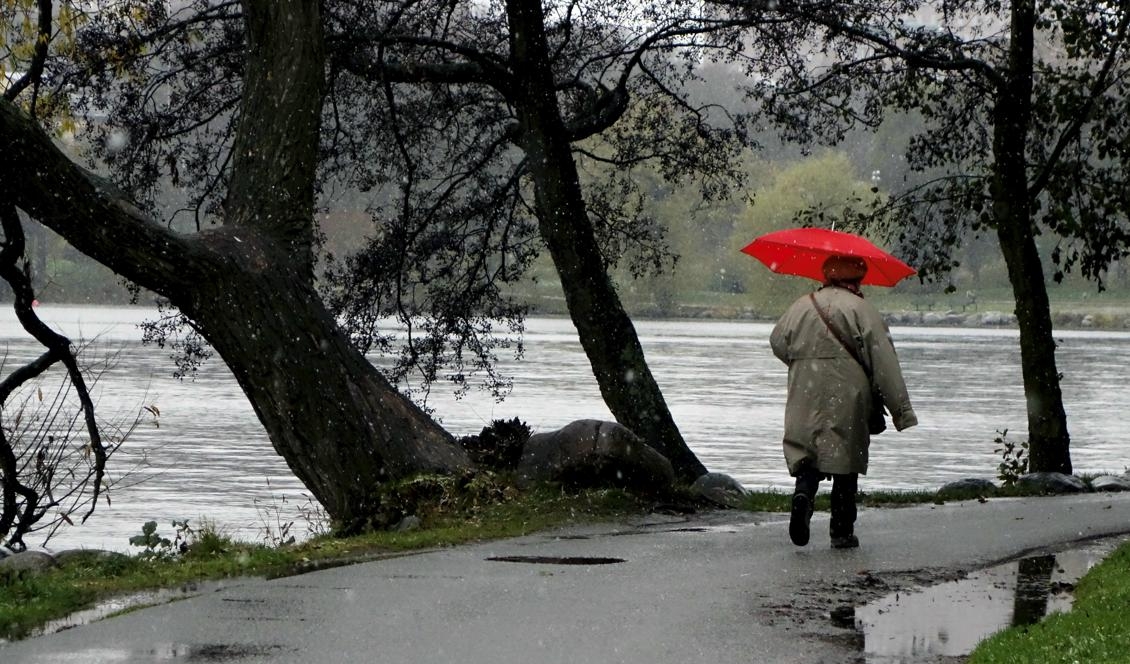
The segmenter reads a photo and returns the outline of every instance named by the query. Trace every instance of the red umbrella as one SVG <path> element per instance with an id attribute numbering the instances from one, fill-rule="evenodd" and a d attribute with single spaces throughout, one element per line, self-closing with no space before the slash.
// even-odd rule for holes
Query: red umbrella
<path id="1" fill-rule="evenodd" d="M 833 255 L 844 255 L 862 258 L 868 264 L 868 270 L 862 284 L 892 287 L 902 279 L 916 273 L 914 269 L 864 238 L 853 234 L 818 228 L 798 228 L 773 232 L 757 238 L 741 250 L 759 260 L 774 272 L 801 276 L 821 281 L 825 280 L 822 268 L 825 259 Z"/>

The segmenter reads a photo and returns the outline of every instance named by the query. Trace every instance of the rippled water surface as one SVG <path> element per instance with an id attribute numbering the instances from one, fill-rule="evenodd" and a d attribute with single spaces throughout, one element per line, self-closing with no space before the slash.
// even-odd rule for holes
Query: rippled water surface
<path id="1" fill-rule="evenodd" d="M 123 550 L 144 521 L 155 518 L 166 531 L 169 520 L 209 518 L 230 534 L 253 540 L 282 521 L 296 520 L 293 530 L 302 537 L 304 490 L 272 448 L 248 403 L 218 358 L 205 365 L 194 381 L 176 381 L 168 351 L 140 344 L 138 324 L 154 314 L 145 308 L 42 307 L 39 315 L 73 339 L 98 337 L 94 355 L 121 352 L 117 362 L 98 384 L 98 405 L 103 418 L 129 419 L 144 404 L 159 407 L 159 427 L 146 419 L 113 461 L 113 473 L 134 473 L 111 493 L 112 502 L 81 528 L 72 529 L 52 542 L 52 548 L 82 545 Z M 999 457 L 993 453 L 996 431 L 1007 429 L 1009 439 L 1024 440 L 1026 423 L 1016 330 L 940 328 L 896 328 L 892 330 L 920 426 L 901 433 L 890 430 L 873 440 L 870 473 L 860 481 L 863 488 L 935 488 L 944 482 L 965 477 L 994 478 Z M 769 323 L 696 321 L 636 321 L 653 372 L 688 443 L 709 469 L 731 474 L 751 488 L 788 486 L 779 447 L 787 370 L 768 350 Z M 437 389 L 429 402 L 448 430 L 457 435 L 475 434 L 493 419 L 518 417 L 537 430 L 551 430 L 578 418 L 610 418 L 568 319 L 531 319 L 525 337 L 525 356 L 519 363 L 505 357 L 501 368 L 514 378 L 513 392 L 500 404 L 483 392 L 456 399 Z M 1122 418 L 1130 393 L 1125 377 L 1130 361 L 1130 333 L 1066 330 L 1056 335 L 1075 466 L 1078 471 L 1123 471 L 1130 443 Z M 7 349 L 6 373 L 41 351 L 22 331 L 8 307 L 0 317 L 0 337 Z"/>

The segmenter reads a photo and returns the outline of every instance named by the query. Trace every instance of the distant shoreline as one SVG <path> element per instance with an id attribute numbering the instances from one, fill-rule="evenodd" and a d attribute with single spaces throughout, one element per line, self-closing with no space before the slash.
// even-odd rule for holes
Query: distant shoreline
<path id="1" fill-rule="evenodd" d="M 1016 328 L 1016 314 L 993 310 L 960 312 L 956 311 L 927 311 L 902 310 L 881 312 L 889 326 L 900 326 Z M 632 312 L 631 317 L 641 319 L 660 319 L 664 318 L 689 319 L 739 320 L 771 322 L 777 318 L 758 313 L 751 308 L 717 307 L 703 307 L 679 305 L 672 311 L 644 310 Z M 1107 312 L 1053 311 L 1052 316 L 1053 328 L 1061 329 L 1130 330 L 1130 311 Z M 537 315 L 559 315 L 540 311 Z"/>

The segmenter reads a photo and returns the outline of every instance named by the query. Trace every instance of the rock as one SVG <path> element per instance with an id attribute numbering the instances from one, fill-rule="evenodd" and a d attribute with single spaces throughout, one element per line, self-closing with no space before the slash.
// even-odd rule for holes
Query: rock
<path id="1" fill-rule="evenodd" d="M 576 487 L 601 487 L 616 486 L 644 492 L 663 492 L 670 488 L 674 481 L 673 467 L 668 459 L 648 445 L 629 429 L 615 422 L 595 420 L 577 420 L 556 431 L 535 434 L 527 441 L 517 468 L 519 482 L 538 482 L 553 481 Z"/>
<path id="2" fill-rule="evenodd" d="M 399 532 L 405 532 L 417 530 L 421 527 L 421 520 L 416 515 L 408 515 L 399 521 L 393 528 L 394 531 Z"/>
<path id="3" fill-rule="evenodd" d="M 736 479 L 724 473 L 708 472 L 695 480 L 689 488 L 692 494 L 724 507 L 734 508 L 739 506 L 742 498 L 749 492 Z"/>
<path id="4" fill-rule="evenodd" d="M 1034 489 L 1047 494 L 1077 493 L 1089 491 L 1086 484 L 1077 477 L 1056 472 L 1036 472 L 1023 475 L 1018 479 L 1018 485 L 1030 489 Z"/>
<path id="5" fill-rule="evenodd" d="M 1114 492 L 1125 491 L 1130 491 L 1130 478 L 1123 476 L 1104 475 L 1093 479 L 1090 483 L 1091 487 L 1094 491 Z"/>
<path id="6" fill-rule="evenodd" d="M 993 482 L 989 480 L 977 478 L 967 478 L 948 483 L 942 486 L 937 493 L 942 496 L 951 495 L 969 496 L 984 495 L 992 495 L 996 493 L 998 489 L 997 485 Z"/>
<path id="7" fill-rule="evenodd" d="M 128 560 L 129 556 L 119 552 L 97 549 L 67 549 L 54 554 L 54 558 L 60 566 L 77 565 L 94 562 L 99 562 L 112 559 L 117 560 Z"/>
<path id="8" fill-rule="evenodd" d="M 988 326 L 1003 326 L 1015 324 L 1015 314 L 1008 314 L 1001 312 L 991 311 L 989 312 L 984 312 L 981 317 L 981 324 Z"/>
<path id="9" fill-rule="evenodd" d="M 57 566 L 58 564 L 54 556 L 46 552 L 40 551 L 28 550 L 18 553 L 12 554 L 0 560 L 0 574 L 11 572 L 40 572 Z"/>

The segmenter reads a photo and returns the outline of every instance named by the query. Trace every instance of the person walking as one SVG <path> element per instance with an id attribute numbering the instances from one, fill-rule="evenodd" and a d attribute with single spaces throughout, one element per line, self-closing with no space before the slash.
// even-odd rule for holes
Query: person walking
<path id="1" fill-rule="evenodd" d="M 886 324 L 877 309 L 864 299 L 860 286 L 869 268 L 863 259 L 835 254 L 823 262 L 824 285 L 817 291 L 797 299 L 780 319 L 769 337 L 773 353 L 788 366 L 788 386 L 783 439 L 784 456 L 790 475 L 796 479 L 789 525 L 790 539 L 798 546 L 808 545 L 815 497 L 821 480 L 832 479 L 830 536 L 832 548 L 852 548 L 860 546 L 854 531 L 858 475 L 867 473 L 870 436 L 885 428 L 878 399 L 886 408 L 899 432 L 918 424 Z"/>

